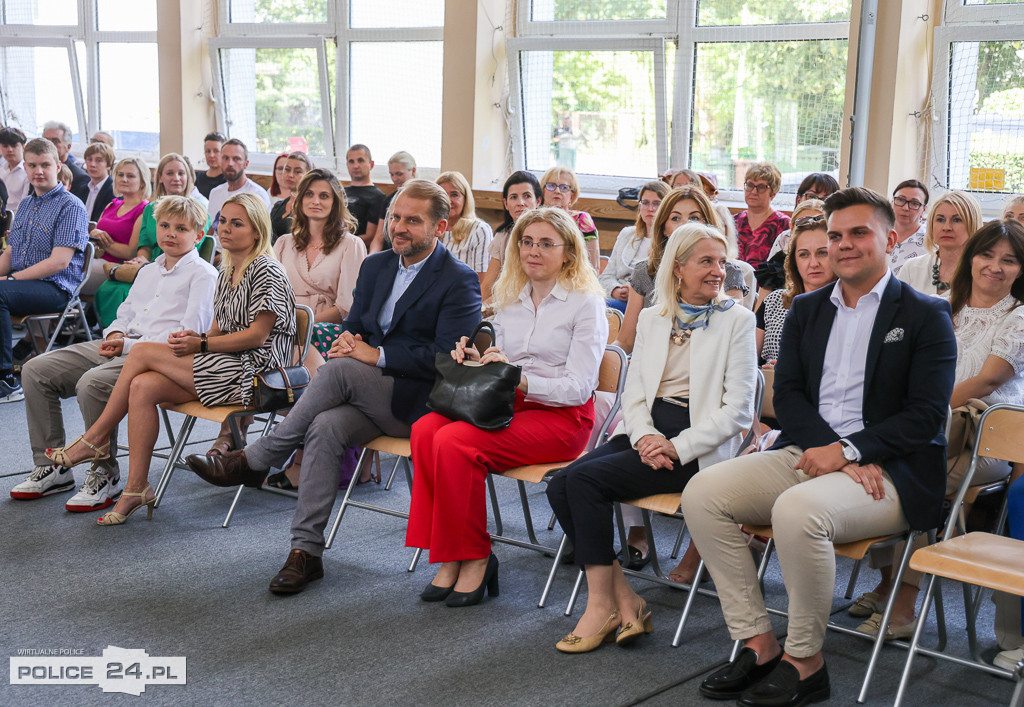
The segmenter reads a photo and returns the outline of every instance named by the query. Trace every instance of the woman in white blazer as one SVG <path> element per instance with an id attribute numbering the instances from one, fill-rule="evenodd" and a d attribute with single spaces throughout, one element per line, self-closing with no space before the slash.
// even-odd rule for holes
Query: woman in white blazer
<path id="1" fill-rule="evenodd" d="M 651 631 L 650 611 L 626 580 L 614 553 L 613 502 L 638 498 L 657 493 L 681 493 L 688 480 L 700 470 L 737 454 L 743 432 L 752 425 L 756 370 L 753 313 L 722 296 L 727 244 L 720 230 L 694 222 L 678 228 L 670 238 L 656 276 L 657 303 L 640 314 L 635 345 L 622 399 L 624 419 L 608 442 L 555 475 L 546 493 L 565 533 L 573 544 L 576 562 L 585 568 L 588 585 L 587 607 L 576 628 L 555 646 L 563 652 L 587 652 L 612 639 L 622 646 Z"/>

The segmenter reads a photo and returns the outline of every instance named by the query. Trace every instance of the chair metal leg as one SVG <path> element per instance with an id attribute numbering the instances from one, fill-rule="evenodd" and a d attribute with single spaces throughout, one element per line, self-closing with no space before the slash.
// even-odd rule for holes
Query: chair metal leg
<path id="1" fill-rule="evenodd" d="M 525 483 L 521 480 L 517 480 L 520 499 L 523 510 L 525 523 L 530 542 L 536 545 L 540 545 L 535 533 L 532 521 L 532 515 L 530 511 Z"/>
<path id="2" fill-rule="evenodd" d="M 652 569 L 657 577 L 666 578 L 660 566 L 652 524 L 651 512 L 646 509 L 642 509 L 642 516 L 646 532 L 648 537 L 649 553 Z"/>
<path id="3" fill-rule="evenodd" d="M 863 560 L 861 559 L 856 560 L 851 571 L 850 577 L 844 597 L 847 599 L 852 599 L 853 595 L 859 575 L 860 568 Z"/>
<path id="4" fill-rule="evenodd" d="M 966 627 L 970 655 L 976 661 L 981 662 L 980 649 L 978 644 L 976 628 L 971 611 L 972 599 L 973 599 L 970 585 L 966 583 L 961 583 L 964 599 Z"/>
<path id="5" fill-rule="evenodd" d="M 580 569 L 568 603 L 564 613 L 565 616 L 570 616 L 572 612 L 581 587 L 584 576 L 584 570 Z"/>
<path id="6" fill-rule="evenodd" d="M 1015 688 L 1011 698 L 1010 707 L 1022 707 L 1024 704 L 1024 672 L 1022 672 L 1022 667 L 1019 663 L 1014 675 L 1016 683 Z"/>
<path id="7" fill-rule="evenodd" d="M 233 515 L 243 491 L 244 486 L 239 486 L 230 507 L 226 517 L 222 524 L 222 528 L 227 528 Z"/>
<path id="8" fill-rule="evenodd" d="M 701 559 L 689 591 L 686 603 L 671 645 L 677 648 L 681 642 L 681 636 L 694 602 L 698 593 L 696 590 L 700 585 L 703 574 L 705 570 L 705 565 L 703 559 Z"/>
<path id="9" fill-rule="evenodd" d="M 670 554 L 671 559 L 677 559 L 685 533 L 686 525 L 685 519 L 683 519 L 676 538 L 671 555 Z"/>
<path id="10" fill-rule="evenodd" d="M 933 599 L 935 607 L 938 632 L 938 642 L 935 650 L 942 652 L 945 648 L 947 639 L 947 632 L 944 612 L 942 588 L 941 580 L 937 580 L 936 587 Z"/>
<path id="11" fill-rule="evenodd" d="M 329 549 L 332 545 L 339 526 L 349 502 L 352 491 L 358 480 L 360 472 L 367 460 L 368 450 L 364 448 L 361 453 L 355 469 L 344 496 L 342 502 L 335 520 L 326 542 L 325 549 Z"/>
<path id="12" fill-rule="evenodd" d="M 178 437 L 170 452 L 163 472 L 159 481 L 155 496 L 154 508 L 158 508 L 161 502 L 175 468 L 179 462 L 183 450 L 188 440 L 197 419 L 191 416 L 186 416 L 179 431 Z"/>
<path id="13" fill-rule="evenodd" d="M 422 553 L 422 548 L 416 548 L 410 565 L 407 571 L 411 573 L 415 571 Z"/>
<path id="14" fill-rule="evenodd" d="M 550 570 L 548 576 L 542 595 L 538 604 L 538 608 L 544 608 L 548 596 L 567 544 L 568 542 L 567 537 L 564 532 Z"/>
<path id="15" fill-rule="evenodd" d="M 894 703 L 894 707 L 900 706 L 908 684 L 913 660 L 917 652 L 925 623 L 924 619 L 927 615 L 937 579 L 933 574 L 928 577 L 928 583 L 919 614 L 920 618 L 914 632 L 903 671 Z"/>
<path id="16" fill-rule="evenodd" d="M 169 445 L 173 447 L 175 443 L 175 438 L 169 417 L 168 411 L 164 408 L 160 408 L 167 436 L 169 441 Z"/>
<path id="17" fill-rule="evenodd" d="M 402 457 L 398 457 L 390 473 L 387 481 L 385 485 L 385 490 L 388 491 L 390 490 L 398 468 L 399 464 L 403 458 Z"/>
<path id="18" fill-rule="evenodd" d="M 898 594 L 896 588 L 900 587 L 904 573 L 909 564 L 910 558 L 913 552 L 913 541 L 920 533 L 912 530 L 906 537 L 904 550 L 893 581 L 893 587 L 883 613 L 878 634 L 874 643 L 871 655 L 857 700 L 858 703 L 863 703 L 885 639 L 885 635 L 892 615 Z M 924 617 L 918 623 L 924 623 Z"/>
<path id="19" fill-rule="evenodd" d="M 549 519 L 548 528 L 549 531 L 553 530 L 556 522 L 557 518 L 553 511 Z"/>
<path id="20" fill-rule="evenodd" d="M 503 526 L 500 509 L 494 484 L 492 474 L 486 474 L 486 482 L 490 497 L 496 530 L 494 534 L 499 536 L 503 535 Z"/>

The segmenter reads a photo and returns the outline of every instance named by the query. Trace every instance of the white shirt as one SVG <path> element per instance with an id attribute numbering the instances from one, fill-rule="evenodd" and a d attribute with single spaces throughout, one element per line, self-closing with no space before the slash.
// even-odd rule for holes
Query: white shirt
<path id="1" fill-rule="evenodd" d="M 511 364 L 521 366 L 528 383 L 527 401 L 566 407 L 584 404 L 590 399 L 597 385 L 599 369 L 608 336 L 608 326 L 605 301 L 600 295 L 569 292 L 560 284 L 556 285 L 535 310 L 532 299 L 532 284 L 526 284 L 517 300 L 499 310 L 494 319 L 497 346 L 507 357 Z"/>
<path id="2" fill-rule="evenodd" d="M 898 275 L 903 265 L 911 259 L 928 253 L 924 243 L 926 232 L 926 225 L 922 222 L 918 230 L 901 243 L 896 245 L 889 257 L 890 263 L 890 268 L 894 274 Z"/>
<path id="3" fill-rule="evenodd" d="M 862 296 L 853 308 L 848 307 L 843 300 L 841 280 L 835 283 L 829 300 L 836 306 L 836 315 L 830 333 L 826 349 L 819 392 L 818 413 L 841 438 L 864 429 L 863 404 L 867 353 L 870 336 L 884 290 L 892 276 L 888 270 L 869 293 Z"/>
<path id="4" fill-rule="evenodd" d="M 266 204 L 269 212 L 270 204 L 270 198 L 268 192 L 251 179 L 246 178 L 246 181 L 237 189 L 229 192 L 229 184 L 226 182 L 216 187 L 210 192 L 208 208 L 208 212 L 214 225 L 215 232 L 219 213 L 225 201 L 231 196 L 242 193 L 252 193 L 261 197 Z"/>
<path id="5" fill-rule="evenodd" d="M 457 258 L 478 273 L 486 272 L 489 262 L 488 250 L 493 237 L 492 228 L 482 220 L 477 219 L 474 223 L 470 232 L 462 242 L 455 243 L 452 231 L 446 231 L 441 238 L 442 244 Z"/>
<path id="6" fill-rule="evenodd" d="M 12 213 L 16 213 L 21 200 L 27 195 L 30 185 L 24 166 L 24 162 L 19 162 L 15 167 L 11 168 L 5 159 L 0 158 L 0 177 L 4 182 L 8 192 L 8 208 Z"/>
<path id="7" fill-rule="evenodd" d="M 604 272 L 599 275 L 599 280 L 605 292 L 607 297 L 611 297 L 611 292 L 617 287 L 629 285 L 629 278 L 636 264 L 648 258 L 650 249 L 651 239 L 646 237 L 636 241 L 636 226 L 627 226 L 620 231 L 615 243 L 607 265 Z"/>
<path id="8" fill-rule="evenodd" d="M 937 296 L 939 294 L 935 285 L 933 267 L 938 261 L 938 253 L 931 253 L 912 258 L 904 262 L 897 275 L 898 279 L 908 284 L 922 294 Z"/>
<path id="9" fill-rule="evenodd" d="M 90 179 L 88 186 L 89 193 L 85 205 L 86 213 L 90 220 L 97 197 L 100 190 L 106 182 L 106 178 L 97 183 L 93 183 Z"/>
<path id="10" fill-rule="evenodd" d="M 123 354 L 127 354 L 134 341 L 166 342 L 170 333 L 186 329 L 202 333 L 208 331 L 213 321 L 213 303 L 218 273 L 214 267 L 200 257 L 197 250 L 193 248 L 187 253 L 169 270 L 165 269 L 166 254 L 162 253 L 153 263 L 140 269 L 125 301 L 119 306 L 115 320 L 103 331 L 105 337 L 116 330 L 125 334 Z"/>

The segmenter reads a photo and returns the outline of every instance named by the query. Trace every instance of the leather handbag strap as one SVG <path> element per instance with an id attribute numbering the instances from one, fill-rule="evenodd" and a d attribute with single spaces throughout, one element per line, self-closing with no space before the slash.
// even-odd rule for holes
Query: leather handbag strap
<path id="1" fill-rule="evenodd" d="M 469 338 L 469 343 L 475 346 L 478 335 L 482 332 L 486 332 L 490 337 L 492 347 L 496 342 L 496 333 L 492 323 L 487 320 L 482 320 L 474 329 Z M 483 350 L 478 353 L 483 354 Z"/>

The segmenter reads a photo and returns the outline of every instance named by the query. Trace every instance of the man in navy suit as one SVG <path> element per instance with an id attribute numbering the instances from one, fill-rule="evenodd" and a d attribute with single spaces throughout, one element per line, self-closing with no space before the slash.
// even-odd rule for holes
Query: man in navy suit
<path id="1" fill-rule="evenodd" d="M 849 188 L 833 194 L 825 202 L 830 262 L 839 279 L 836 285 L 796 297 L 784 325 L 775 376 L 774 404 L 783 435 L 771 450 L 726 461 L 701 472 L 686 486 L 681 505 L 694 539 L 716 583 L 731 638 L 746 642 L 734 662 L 705 679 L 699 692 L 712 699 L 737 699 L 739 705 L 795 705 L 827 699 L 831 689 L 821 650 L 833 596 L 835 572 L 833 543 L 938 526 L 945 485 L 945 441 L 942 429 L 954 381 L 956 349 L 948 302 L 920 294 L 891 275 L 886 258 L 895 243 L 894 214 L 886 198 L 866 188 Z M 788 634 L 784 653 L 773 632 L 756 577 L 755 565 L 736 523 L 772 525 L 789 604 Z"/>
<path id="2" fill-rule="evenodd" d="M 336 496 L 343 454 L 347 447 L 362 445 L 381 435 L 409 437 L 412 423 L 428 411 L 426 403 L 435 378 L 434 354 L 450 351 L 461 337 L 469 335 L 480 320 L 481 302 L 478 276 L 441 245 L 440 238 L 446 230 L 450 203 L 445 191 L 428 180 L 410 180 L 394 200 L 388 225 L 394 249 L 369 256 L 362 265 L 342 335 L 332 344 L 327 363 L 320 368 L 302 397 L 275 429 L 242 450 L 218 457 L 189 456 L 188 463 L 197 474 L 213 484 L 260 486 L 271 466 L 283 467 L 293 450 L 304 444 L 303 466 L 297 507 L 292 524 L 292 549 L 285 565 L 271 583 L 270 592 L 292 595 L 323 575 L 321 556 L 325 543 L 323 532 Z"/>

